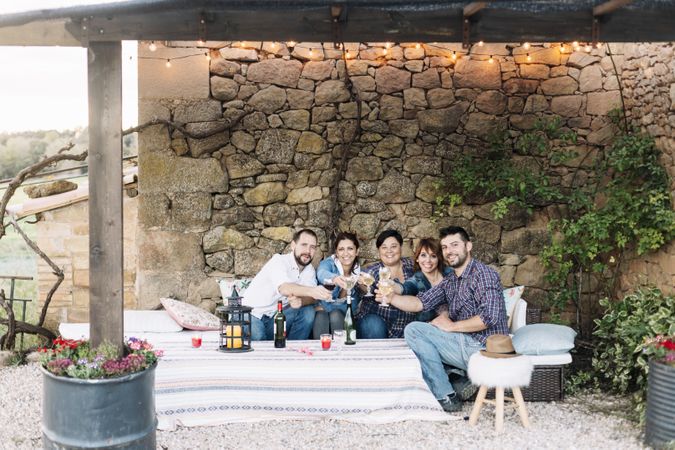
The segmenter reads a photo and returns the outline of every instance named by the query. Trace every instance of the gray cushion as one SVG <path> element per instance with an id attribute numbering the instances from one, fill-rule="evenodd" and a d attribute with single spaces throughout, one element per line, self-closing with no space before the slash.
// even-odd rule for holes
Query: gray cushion
<path id="1" fill-rule="evenodd" d="M 515 349 L 517 353 L 529 355 L 545 355 L 565 353 L 574 347 L 574 340 L 577 333 L 571 328 L 566 326 L 553 324 L 533 324 L 522 327 L 515 331 L 512 340 Z"/>

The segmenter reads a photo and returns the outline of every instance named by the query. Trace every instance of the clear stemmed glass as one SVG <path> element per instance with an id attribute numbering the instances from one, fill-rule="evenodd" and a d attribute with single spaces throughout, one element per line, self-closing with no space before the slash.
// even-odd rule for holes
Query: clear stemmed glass
<path id="1" fill-rule="evenodd" d="M 351 293 L 356 284 L 358 279 L 358 275 L 350 275 L 352 276 L 346 276 L 344 279 L 346 295 L 351 299 Z"/>
<path id="2" fill-rule="evenodd" d="M 366 272 L 362 272 L 360 275 L 361 279 L 361 282 L 365 285 L 367 289 L 367 294 L 363 297 L 369 297 L 369 298 L 373 297 L 373 295 L 371 291 L 371 287 L 374 283 L 374 278 L 370 273 Z"/>
<path id="3" fill-rule="evenodd" d="M 345 341 L 346 335 L 346 334 L 345 330 L 334 330 L 333 333 L 333 339 L 338 351 L 338 355 L 342 356 L 342 349 Z"/>
<path id="4" fill-rule="evenodd" d="M 388 279 L 384 279 L 379 281 L 378 287 L 378 291 L 382 296 L 381 306 L 386 307 L 390 306 L 389 305 L 386 297 L 393 293 L 394 286 L 394 282 Z"/>

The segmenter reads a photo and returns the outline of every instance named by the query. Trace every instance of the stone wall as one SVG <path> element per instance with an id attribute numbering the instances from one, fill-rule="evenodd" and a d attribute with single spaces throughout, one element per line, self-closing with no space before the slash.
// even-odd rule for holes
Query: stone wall
<path id="1" fill-rule="evenodd" d="M 52 298 L 45 323 L 48 328 L 56 330 L 60 322 L 89 322 L 89 248 L 88 201 L 83 201 L 71 205 L 40 213 L 36 228 L 37 245 L 64 271 L 64 280 Z M 124 216 L 124 307 L 130 309 L 140 309 L 137 300 L 135 283 L 136 279 L 137 257 L 136 232 L 137 224 L 138 198 L 124 194 L 123 200 Z M 37 257 L 38 287 L 38 304 L 41 309 L 47 295 L 57 279 L 52 270 L 41 258 Z"/>
<path id="2" fill-rule="evenodd" d="M 473 46 L 470 57 L 461 54 L 461 44 L 346 44 L 349 56 L 345 65 L 340 51 L 317 43 L 300 43 L 293 47 L 271 42 L 209 43 L 211 61 L 190 42 L 174 42 L 152 53 L 142 43 L 139 48 L 140 121 L 158 118 L 182 122 L 191 131 L 214 129 L 223 119 L 240 121 L 233 129 L 202 139 L 191 139 L 158 125 L 140 134 L 138 298 L 143 307 L 155 306 L 160 296 L 170 295 L 212 308 L 210 299 L 219 295 L 212 276 L 224 274 L 253 275 L 272 254 L 286 250 L 293 230 L 305 226 L 316 229 L 325 252 L 331 190 L 345 145 L 354 134 L 358 108 L 344 81 L 348 74 L 362 102 L 361 133 L 353 144 L 345 178 L 339 185 L 340 229 L 357 232 L 362 244 L 361 256 L 367 261 L 375 259 L 374 237 L 385 228 L 398 228 L 406 239 L 405 251 L 408 255 L 418 238 L 437 235 L 437 228 L 450 223 L 465 226 L 474 237 L 477 257 L 498 268 L 505 286 L 524 283 L 528 300 L 540 305 L 547 291 L 538 254 L 547 242 L 548 209 L 529 216 L 518 210 L 498 222 L 490 215 L 491 204 L 468 204 L 449 211 L 449 216 L 434 224 L 431 219 L 435 193 L 434 183 L 452 170 L 458 155 L 484 151 L 486 136 L 502 126 L 515 136 L 532 127 L 538 117 L 558 116 L 581 137 L 575 149 L 581 156 L 569 165 L 556 167 L 561 185 L 571 185 L 573 172 L 582 163 L 581 179 L 590 174 L 591 156 L 617 132 L 606 115 L 620 104 L 619 81 L 606 47 L 588 53 L 551 45 L 534 45 L 528 50 L 518 45 Z M 617 71 L 626 91 L 631 118 L 657 137 L 668 169 L 673 175 L 673 63 L 673 44 L 611 44 Z M 654 280 L 672 287 L 673 246 L 648 259 L 671 273 L 670 278 Z M 641 257 L 630 264 L 647 264 Z M 622 286 L 631 286 L 630 274 Z M 171 69 L 163 66 L 171 58 Z"/>

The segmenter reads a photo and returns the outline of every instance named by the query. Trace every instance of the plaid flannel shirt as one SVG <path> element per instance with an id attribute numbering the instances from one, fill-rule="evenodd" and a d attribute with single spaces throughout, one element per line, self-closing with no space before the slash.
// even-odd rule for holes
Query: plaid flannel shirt
<path id="1" fill-rule="evenodd" d="M 450 273 L 437 285 L 419 296 L 423 304 L 424 311 L 433 310 L 442 304 L 447 302 L 449 309 L 449 318 L 454 321 L 465 320 L 475 316 L 479 316 L 487 328 L 481 331 L 469 333 L 473 338 L 485 344 L 487 337 L 493 334 L 508 334 L 507 319 L 502 287 L 499 276 L 495 270 L 472 258 L 461 276 L 457 277 L 454 272 Z"/>
<path id="2" fill-rule="evenodd" d="M 405 312 L 393 306 L 383 307 L 372 298 L 362 297 L 355 319 L 359 320 L 368 314 L 375 314 L 383 318 L 386 324 L 389 338 L 399 338 L 403 337 L 403 331 L 406 325 L 415 320 L 417 313 Z M 405 257 L 401 259 L 404 277 L 406 280 L 414 275 L 414 267 L 412 259 Z M 375 281 L 373 285 L 373 289 L 377 289 L 377 285 L 379 281 L 379 270 L 384 265 L 380 262 L 361 270 L 369 273 L 374 277 Z M 405 280 L 396 280 L 402 283 Z"/>

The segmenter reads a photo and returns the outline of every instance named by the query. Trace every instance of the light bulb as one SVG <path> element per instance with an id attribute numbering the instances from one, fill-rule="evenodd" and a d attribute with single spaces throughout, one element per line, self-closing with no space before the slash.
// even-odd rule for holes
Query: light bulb
<path id="1" fill-rule="evenodd" d="M 591 45 L 586 44 L 588 45 L 585 46 L 585 50 L 587 53 L 591 51 L 592 49 Z"/>
<path id="2" fill-rule="evenodd" d="M 204 52 L 206 53 L 204 54 L 207 61 L 210 61 L 211 59 L 211 57 L 208 52 Z"/>
<path id="3" fill-rule="evenodd" d="M 573 41 L 572 46 L 575 47 L 579 47 L 579 45 L 578 41 Z"/>
<path id="4" fill-rule="evenodd" d="M 385 48 L 388 49 L 391 47 L 391 43 L 387 42 L 386 44 L 385 42 Z"/>
<path id="5" fill-rule="evenodd" d="M 156 51 L 157 47 L 154 41 L 151 41 L 151 42 L 148 47 L 148 49 L 152 52 Z"/>
<path id="6" fill-rule="evenodd" d="M 484 40 L 483 42 L 482 40 L 478 42 L 478 46 L 480 47 L 484 46 Z"/>
<path id="7" fill-rule="evenodd" d="M 350 52 L 348 49 L 345 54 L 346 59 L 347 58 L 350 58 L 351 57 Z"/>
<path id="8" fill-rule="evenodd" d="M 204 46 L 205 45 L 205 41 L 203 39 L 199 39 L 197 43 L 199 47 L 200 46 Z"/>
<path id="9" fill-rule="evenodd" d="M 415 46 L 416 49 L 420 49 L 421 47 L 421 46 L 418 42 Z"/>
<path id="10" fill-rule="evenodd" d="M 385 47 L 382 51 L 382 54 L 385 55 L 386 55 L 388 51 Z"/>
<path id="11" fill-rule="evenodd" d="M 529 42 L 525 42 L 523 45 L 524 49 L 528 50 L 530 48 L 530 44 Z"/>
<path id="12" fill-rule="evenodd" d="M 564 52 L 565 46 L 564 48 L 564 43 L 561 42 L 559 48 L 560 52 Z"/>
<path id="13" fill-rule="evenodd" d="M 312 57 L 313 55 L 313 50 L 311 47 L 309 50 L 309 56 Z"/>
<path id="14" fill-rule="evenodd" d="M 597 44 L 596 42 L 596 48 L 599 49 L 602 47 L 602 43 L 598 42 Z"/>
<path id="15" fill-rule="evenodd" d="M 295 41 L 290 41 L 286 44 L 290 47 L 294 47 L 296 45 Z"/>
<path id="16" fill-rule="evenodd" d="M 456 60 L 457 59 L 457 55 L 456 51 L 453 51 L 452 56 L 451 55 L 452 60 Z"/>
<path id="17" fill-rule="evenodd" d="M 276 42 L 272 42 L 271 44 L 271 48 L 274 49 L 276 48 Z"/>
<path id="18" fill-rule="evenodd" d="M 171 66 L 170 58 L 169 60 L 168 58 L 165 64 L 166 68 L 170 68 Z"/>
<path id="19" fill-rule="evenodd" d="M 526 57 L 526 59 L 529 63 L 532 59 L 532 58 L 530 54 L 528 53 Z"/>
<path id="20" fill-rule="evenodd" d="M 492 56 L 491 55 L 488 61 L 491 65 L 492 64 L 494 63 L 494 60 Z"/>

